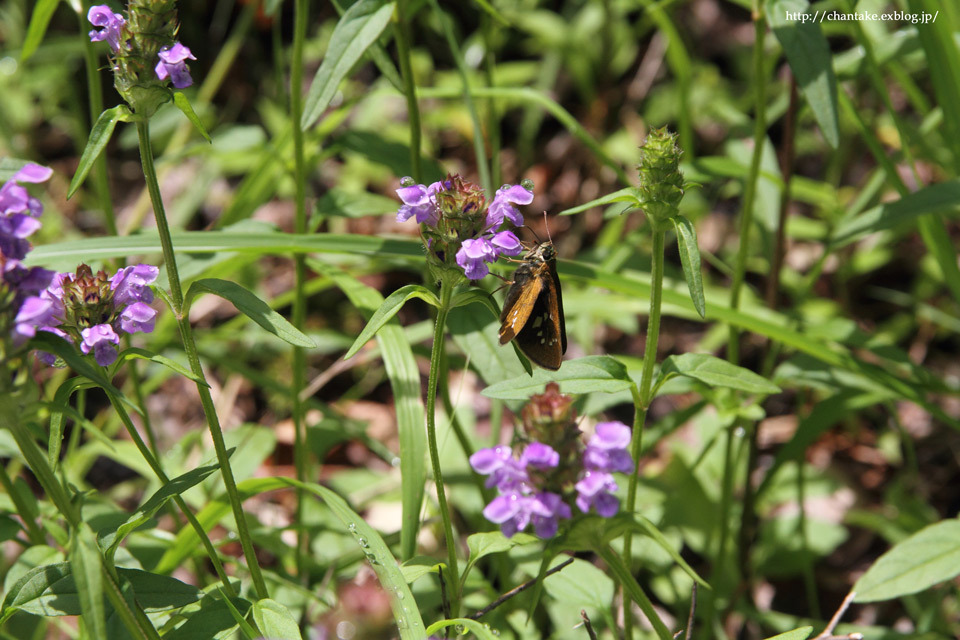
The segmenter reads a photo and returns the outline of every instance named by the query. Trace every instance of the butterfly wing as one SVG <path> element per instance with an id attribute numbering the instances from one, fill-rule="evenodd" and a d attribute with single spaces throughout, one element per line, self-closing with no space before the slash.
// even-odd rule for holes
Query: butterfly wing
<path id="1" fill-rule="evenodd" d="M 499 334 L 499 341 L 501 345 L 505 344 L 516 337 L 528 321 L 544 284 L 536 274 L 537 267 L 525 262 L 516 269 L 514 276 L 514 281 L 509 290 L 500 316 L 501 326 Z"/>
<path id="2" fill-rule="evenodd" d="M 551 289 L 556 298 L 556 304 L 554 305 L 549 301 L 550 308 L 556 308 L 558 317 L 557 324 L 557 330 L 559 333 L 561 341 L 561 355 L 566 353 L 567 347 L 567 338 L 565 330 L 565 318 L 562 300 L 562 291 L 556 267 L 556 260 L 553 259 L 548 262 L 549 268 L 549 274 L 552 281 L 552 285 Z"/>
<path id="3" fill-rule="evenodd" d="M 562 313 L 557 313 L 559 301 L 557 297 L 558 289 L 554 286 L 541 286 L 540 292 L 525 323 L 517 334 L 516 341 L 521 350 L 533 362 L 539 366 L 551 370 L 558 370 L 561 364 L 566 342 L 563 325 Z M 549 277 L 548 269 L 544 264 L 542 279 Z"/>

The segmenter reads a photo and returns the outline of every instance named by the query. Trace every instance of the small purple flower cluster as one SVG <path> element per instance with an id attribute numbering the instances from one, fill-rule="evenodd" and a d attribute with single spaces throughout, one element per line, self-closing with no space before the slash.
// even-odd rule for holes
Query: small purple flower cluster
<path id="1" fill-rule="evenodd" d="M 579 434 L 570 406 L 571 399 L 559 393 L 557 386 L 552 383 L 544 394 L 534 396 L 522 413 L 525 431 L 543 440 L 551 440 L 551 445 L 535 440 L 529 441 L 518 459 L 508 445 L 482 449 L 471 456 L 470 463 L 475 471 L 488 477 L 486 487 L 497 487 L 499 495 L 488 504 L 483 512 L 488 520 L 500 526 L 507 538 L 533 524 L 536 535 L 548 539 L 556 534 L 561 519 L 571 519 L 573 503 L 583 513 L 595 512 L 604 517 L 611 517 L 618 512 L 619 504 L 614 492 L 619 488 L 611 473 L 627 473 L 634 469 L 633 461 L 627 449 L 631 439 L 631 428 L 619 422 L 600 422 L 585 448 L 580 443 Z"/>
<path id="2" fill-rule="evenodd" d="M 414 217 L 418 223 L 425 225 L 424 234 L 427 238 L 430 251 L 439 256 L 455 255 L 456 264 L 470 281 L 478 280 L 489 274 L 489 266 L 501 256 L 516 256 L 524 249 L 513 231 L 501 228 L 506 222 L 516 226 L 523 226 L 523 216 L 515 206 L 528 204 L 533 201 L 532 185 L 504 185 L 497 192 L 492 202 L 486 207 L 482 190 L 456 176 L 427 185 L 417 184 L 410 178 L 404 178 L 397 192 L 403 204 L 398 211 L 397 220 L 402 223 Z"/>
<path id="3" fill-rule="evenodd" d="M 28 238 L 42 226 L 38 219 L 43 209 L 41 203 L 30 195 L 20 183 L 38 183 L 46 181 L 52 174 L 52 169 L 29 163 L 16 172 L 0 189 L 0 325 L 3 329 L 2 341 L 12 334 L 14 347 L 23 343 L 15 331 L 30 296 L 36 296 L 48 286 L 54 277 L 54 272 L 38 267 L 25 267 L 22 262 L 31 247 Z"/>
<path id="4" fill-rule="evenodd" d="M 196 60 L 189 48 L 177 42 L 162 48 L 157 55 L 159 60 L 154 69 L 155 74 L 159 80 L 170 79 L 174 87 L 180 89 L 192 86 L 192 78 L 186 64 L 186 60 Z M 94 5 L 89 10 L 87 16 L 89 22 L 100 30 L 91 30 L 88 35 L 93 42 L 106 40 L 114 53 L 120 52 L 122 46 L 127 46 L 123 30 L 127 22 L 122 14 L 115 13 L 106 5 Z"/>
<path id="5" fill-rule="evenodd" d="M 559 455 L 551 446 L 538 442 L 532 442 L 526 446 L 519 459 L 515 459 L 511 449 L 505 446 L 483 449 L 470 456 L 470 465 L 480 474 L 489 476 L 486 487 L 496 486 L 500 495 L 493 499 L 484 509 L 484 516 L 490 521 L 501 526 L 502 533 L 509 538 L 533 523 L 535 534 L 543 539 L 553 537 L 557 532 L 560 518 L 568 519 L 572 517 L 571 509 L 556 492 L 538 490 L 532 472 L 544 472 L 557 467 L 560 460 Z"/>
<path id="6" fill-rule="evenodd" d="M 84 354 L 93 353 L 95 361 L 102 366 L 108 366 L 116 360 L 121 335 L 153 331 L 157 312 L 150 305 L 154 297 L 150 284 L 156 280 L 159 270 L 153 265 L 140 264 L 119 269 L 110 279 L 103 270 L 94 275 L 88 265 L 80 265 L 75 274 L 61 273 L 55 275 L 51 284 L 36 296 L 28 298 L 22 306 L 14 331 L 21 341 L 33 336 L 38 330 L 51 332 L 79 345 Z M 41 353 L 40 358 L 49 364 L 54 364 L 53 356 Z"/>

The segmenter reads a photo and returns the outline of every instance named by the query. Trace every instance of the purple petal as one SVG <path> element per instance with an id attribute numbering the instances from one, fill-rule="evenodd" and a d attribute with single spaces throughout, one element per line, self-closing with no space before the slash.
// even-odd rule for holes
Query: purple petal
<path id="1" fill-rule="evenodd" d="M 495 498 L 484 508 L 483 515 L 487 520 L 496 524 L 501 524 L 515 517 L 520 510 L 522 506 L 521 496 L 514 494 L 509 495 L 502 495 Z"/>
<path id="2" fill-rule="evenodd" d="M 153 331 L 155 324 L 155 318 L 158 312 L 143 302 L 136 302 L 125 308 L 121 314 L 120 321 L 120 326 L 123 331 L 129 334 L 140 332 L 149 333 Z"/>
<path id="3" fill-rule="evenodd" d="M 86 354 L 93 351 L 95 359 L 100 366 L 108 366 L 116 360 L 117 354 L 116 347 L 119 343 L 119 337 L 109 324 L 99 324 L 81 331 L 82 340 L 81 351 Z"/>
<path id="4" fill-rule="evenodd" d="M 551 468 L 556 467 L 559 463 L 559 454 L 552 448 L 545 444 L 536 441 L 530 443 L 525 449 L 521 457 L 521 463 L 525 466 L 529 465 L 541 469 Z"/>
<path id="5" fill-rule="evenodd" d="M 53 172 L 51 168 L 46 167 L 33 163 L 28 163 L 15 173 L 11 180 L 19 182 L 37 183 L 44 182 L 50 178 Z"/>
<path id="6" fill-rule="evenodd" d="M 631 438 L 631 428 L 619 421 L 612 421 L 610 422 L 602 422 L 597 424 L 595 434 L 591 439 L 589 444 L 596 447 L 608 449 L 624 449 L 629 445 Z"/>
<path id="7" fill-rule="evenodd" d="M 512 231 L 506 230 L 493 235 L 490 241 L 497 249 L 498 253 L 501 255 L 515 256 L 521 253 L 523 249 L 522 245 L 517 237 Z"/>
<path id="8" fill-rule="evenodd" d="M 161 60 L 169 64 L 175 64 L 183 62 L 188 59 L 196 60 L 189 48 L 178 42 L 173 45 L 162 49 L 157 55 Z"/>
<path id="9" fill-rule="evenodd" d="M 504 463 L 512 458 L 512 453 L 509 447 L 501 446 L 491 448 L 486 448 L 479 450 L 471 456 L 469 460 L 472 467 L 476 472 L 482 475 L 488 475 L 504 465 Z"/>

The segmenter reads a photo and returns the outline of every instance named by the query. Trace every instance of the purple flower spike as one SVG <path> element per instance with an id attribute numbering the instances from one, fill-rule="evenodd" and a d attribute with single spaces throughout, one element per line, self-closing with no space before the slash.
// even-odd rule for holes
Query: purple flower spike
<path id="1" fill-rule="evenodd" d="M 192 79 L 186 64 L 187 59 L 196 60 L 189 48 L 178 42 L 173 45 L 163 49 L 157 54 L 160 59 L 155 68 L 155 73 L 160 80 L 170 79 L 175 88 L 182 89 L 192 85 Z"/>
<path id="2" fill-rule="evenodd" d="M 495 261 L 497 257 L 496 251 L 490 240 L 485 237 L 480 238 L 464 240 L 456 256 L 457 264 L 463 269 L 466 276 L 469 280 L 478 280 L 484 277 L 490 272 L 486 263 Z"/>
<path id="3" fill-rule="evenodd" d="M 595 507 L 598 514 L 604 517 L 611 517 L 617 513 L 619 506 L 617 498 L 611 493 L 619 488 L 609 473 L 594 471 L 587 471 L 584 476 L 575 486 L 578 493 L 576 501 L 578 508 L 585 513 L 589 512 L 591 506 Z"/>
<path id="4" fill-rule="evenodd" d="M 521 253 L 523 248 L 517 236 L 511 231 L 507 230 L 494 234 L 490 240 L 499 255 L 515 256 Z"/>
<path id="5" fill-rule="evenodd" d="M 97 27 L 102 27 L 101 31 L 93 30 L 89 32 L 90 39 L 95 42 L 106 40 L 111 48 L 115 53 L 119 51 L 120 47 L 121 31 L 126 22 L 122 15 L 114 12 L 106 5 L 97 5 L 91 7 L 88 12 L 87 18 L 90 23 Z"/>
<path id="6" fill-rule="evenodd" d="M 533 193 L 520 185 L 505 185 L 498 190 L 493 202 L 489 205 L 486 221 L 486 228 L 491 229 L 499 228 L 505 218 L 518 227 L 523 225 L 523 218 L 521 212 L 513 205 L 518 204 L 523 205 L 530 204 L 533 200 Z"/>
<path id="7" fill-rule="evenodd" d="M 111 288 L 114 292 L 114 303 L 120 307 L 136 302 L 149 303 L 153 301 L 153 293 L 148 285 L 154 282 L 160 273 L 158 267 L 144 264 L 139 264 L 135 266 L 128 266 L 118 271 L 111 280 Z"/>
<path id="8" fill-rule="evenodd" d="M 143 302 L 136 302 L 125 308 L 120 317 L 120 327 L 125 333 L 132 334 L 138 332 L 150 333 L 154 329 L 157 312 L 147 304 Z"/>
<path id="9" fill-rule="evenodd" d="M 116 347 L 119 343 L 119 336 L 109 324 L 99 324 L 81 331 L 82 340 L 81 347 L 82 352 L 87 354 L 93 351 L 95 359 L 100 366 L 107 366 L 113 363 L 117 357 Z"/>

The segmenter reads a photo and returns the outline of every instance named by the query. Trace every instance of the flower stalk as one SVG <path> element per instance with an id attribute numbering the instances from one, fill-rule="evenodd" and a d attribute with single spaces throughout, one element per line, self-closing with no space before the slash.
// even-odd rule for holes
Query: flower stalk
<path id="1" fill-rule="evenodd" d="M 189 318 L 184 309 L 184 299 L 169 226 L 161 196 L 154 162 L 148 120 L 138 120 L 137 128 L 142 167 L 155 215 L 171 292 L 171 297 L 183 344 L 191 370 L 201 381 L 206 381 Z M 248 529 L 240 497 L 229 461 L 221 427 L 208 386 L 197 382 L 197 388 L 237 527 L 237 531 L 258 598 L 264 599 L 269 596 Z"/>

